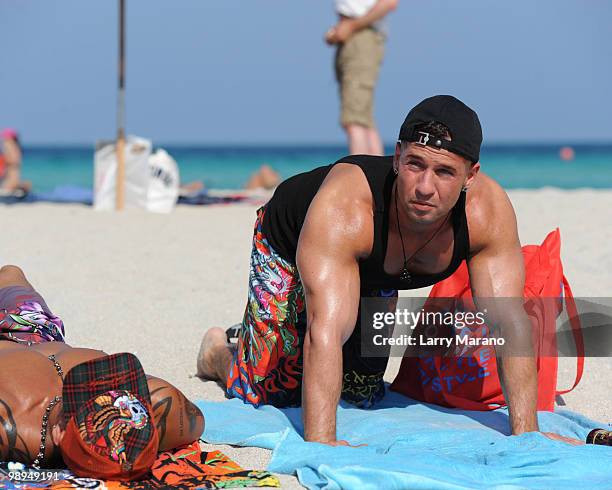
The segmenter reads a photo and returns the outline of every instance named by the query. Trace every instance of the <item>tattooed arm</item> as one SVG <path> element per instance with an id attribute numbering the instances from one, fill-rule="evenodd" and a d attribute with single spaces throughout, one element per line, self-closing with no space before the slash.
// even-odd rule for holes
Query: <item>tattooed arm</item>
<path id="1" fill-rule="evenodd" d="M 204 418 L 200 410 L 183 395 L 178 389 L 162 379 L 151 376 L 147 376 L 156 426 L 160 437 L 160 450 L 168 450 L 192 442 L 201 436 L 204 428 Z"/>

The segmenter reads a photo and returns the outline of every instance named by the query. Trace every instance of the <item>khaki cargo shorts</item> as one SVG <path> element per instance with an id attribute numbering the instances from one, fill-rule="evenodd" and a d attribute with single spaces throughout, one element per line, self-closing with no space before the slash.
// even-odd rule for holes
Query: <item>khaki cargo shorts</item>
<path id="1" fill-rule="evenodd" d="M 343 126 L 350 124 L 356 124 L 367 127 L 374 127 L 373 108 L 373 98 L 375 85 L 378 77 L 379 69 L 383 59 L 385 35 L 372 28 L 366 28 L 357 32 L 345 43 L 337 48 L 335 60 L 336 78 L 339 84 L 341 104 L 341 114 L 340 121 Z"/>

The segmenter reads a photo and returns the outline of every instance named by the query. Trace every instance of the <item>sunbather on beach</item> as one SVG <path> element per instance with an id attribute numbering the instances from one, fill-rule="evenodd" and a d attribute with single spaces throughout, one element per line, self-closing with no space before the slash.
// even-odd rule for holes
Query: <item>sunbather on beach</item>
<path id="1" fill-rule="evenodd" d="M 59 446 L 65 433 L 65 404 L 61 398 L 65 378 L 72 368 L 87 361 L 108 358 L 106 353 L 98 350 L 72 347 L 64 342 L 64 326 L 62 320 L 51 312 L 43 299 L 31 286 L 21 269 L 15 266 L 5 266 L 0 269 L 0 456 L 2 461 L 16 461 L 50 467 L 61 463 Z M 159 442 L 159 452 L 192 442 L 201 436 L 204 424 L 202 413 L 176 388 L 164 380 L 148 375 L 146 381 Z"/>
<path id="2" fill-rule="evenodd" d="M 514 211 L 504 190 L 490 178 L 480 172 L 479 158 L 482 133 L 477 113 L 452 96 L 436 96 L 423 101 L 410 111 L 400 130 L 394 157 L 378 157 L 363 155 L 345 157 L 334 164 L 294 176 L 281 184 L 269 202 L 258 211 L 252 251 L 248 302 L 235 348 L 226 342 L 224 329 L 210 328 L 204 337 L 197 363 L 198 375 L 223 382 L 229 395 L 254 405 L 270 404 L 281 407 L 303 404 L 305 440 L 337 445 L 347 443 L 336 439 L 336 408 L 340 398 L 361 407 L 371 407 L 384 396 L 383 376 L 389 359 L 361 356 L 360 297 L 383 296 L 393 302 L 398 290 L 422 288 L 436 283 L 451 275 L 463 260 L 467 258 L 472 290 L 477 301 L 495 297 L 523 298 L 524 270 Z M 507 342 L 518 352 L 527 353 L 522 357 L 501 356 L 498 363 L 513 435 L 538 430 L 536 413 L 537 391 L 536 361 L 531 353 L 531 324 L 518 300 L 516 309 L 495 320 Z M 547 434 L 553 438 L 569 441 L 555 434 Z"/>
<path id="3" fill-rule="evenodd" d="M 0 134 L 2 141 L 2 152 L 0 155 L 0 195 L 13 195 L 20 197 L 28 193 L 31 189 L 31 182 L 21 180 L 22 151 L 17 132 L 12 129 L 4 129 Z"/>
<path id="4" fill-rule="evenodd" d="M 258 170 L 251 175 L 244 187 L 248 190 L 263 189 L 268 190 L 273 189 L 280 183 L 280 176 L 269 164 L 262 164 Z"/>

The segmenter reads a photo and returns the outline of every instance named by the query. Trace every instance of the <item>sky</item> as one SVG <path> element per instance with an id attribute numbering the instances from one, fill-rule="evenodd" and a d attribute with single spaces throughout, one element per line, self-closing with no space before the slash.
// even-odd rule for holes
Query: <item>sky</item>
<path id="1" fill-rule="evenodd" d="M 333 2 L 328 0 L 127 0 L 126 126 L 128 133 L 152 138 L 156 144 L 275 144 L 344 143 L 344 135 L 338 123 L 338 97 L 333 71 L 333 49 L 323 43 L 323 34 L 335 21 Z M 400 0 L 398 9 L 388 18 L 389 38 L 377 88 L 375 116 L 384 141 L 395 141 L 400 124 L 411 107 L 427 96 L 445 93 L 455 95 L 478 112 L 483 127 L 485 143 L 612 142 L 612 2 L 605 0 L 516 0 L 503 2 L 492 0 Z M 118 2 L 110 0 L 0 0 L 0 125 L 18 128 L 25 144 L 92 144 L 96 139 L 111 138 L 116 134 Z"/>

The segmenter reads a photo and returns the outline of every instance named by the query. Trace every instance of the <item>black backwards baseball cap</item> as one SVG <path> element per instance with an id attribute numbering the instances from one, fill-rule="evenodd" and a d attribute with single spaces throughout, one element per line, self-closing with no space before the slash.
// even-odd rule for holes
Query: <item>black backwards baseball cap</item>
<path id="1" fill-rule="evenodd" d="M 414 107 L 408 114 L 400 129 L 399 140 L 429 146 L 435 148 L 442 148 L 459 155 L 475 163 L 479 161 L 480 148 L 482 141 L 482 131 L 479 119 L 475 111 L 453 96 L 447 95 L 437 95 L 424 100 Z M 426 132 L 417 130 L 417 126 L 430 122 L 438 122 L 443 124 L 449 129 L 452 140 L 447 140 L 433 136 Z"/>

